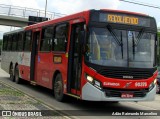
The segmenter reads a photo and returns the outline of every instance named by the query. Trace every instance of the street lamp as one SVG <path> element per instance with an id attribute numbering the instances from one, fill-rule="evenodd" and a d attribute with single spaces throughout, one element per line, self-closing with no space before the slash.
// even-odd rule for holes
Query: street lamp
<path id="1" fill-rule="evenodd" d="M 47 0 L 46 0 L 45 9 L 45 16 L 46 18 L 46 14 L 47 6 Z"/>

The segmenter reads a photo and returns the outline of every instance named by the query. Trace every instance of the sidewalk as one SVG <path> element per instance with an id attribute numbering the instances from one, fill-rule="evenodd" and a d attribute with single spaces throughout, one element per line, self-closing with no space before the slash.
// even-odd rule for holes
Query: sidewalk
<path id="1" fill-rule="evenodd" d="M 64 116 L 55 110 L 49 107 L 42 102 L 41 102 L 38 100 L 34 99 L 28 95 L 18 90 L 17 90 L 11 86 L 6 84 L 2 81 L 0 80 L 0 119 L 35 119 L 65 119 L 69 117 Z M 12 115 L 11 117 L 9 116 L 1 116 L 2 115 L 2 111 L 7 111 L 11 111 Z M 2 71 L 1 73 L 0 71 L 0 78 L 6 77 L 10 77 L 9 76 L 6 72 Z M 17 110 L 17 114 L 16 112 Z M 29 118 L 28 116 L 29 114 Z M 13 113 L 14 112 L 16 113 Z M 16 116 L 17 115 L 19 116 Z"/>

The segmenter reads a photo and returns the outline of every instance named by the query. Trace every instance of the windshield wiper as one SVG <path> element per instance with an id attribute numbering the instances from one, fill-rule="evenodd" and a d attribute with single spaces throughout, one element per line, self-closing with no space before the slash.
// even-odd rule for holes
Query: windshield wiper
<path id="1" fill-rule="evenodd" d="M 123 48 L 122 35 L 122 30 L 121 33 L 121 46 L 122 58 L 123 60 Z"/>
<path id="2" fill-rule="evenodd" d="M 119 46 L 121 46 L 122 58 L 123 60 L 123 48 L 122 35 L 122 30 L 121 33 L 121 37 L 120 41 L 117 37 L 116 33 L 115 33 L 110 25 L 107 25 L 107 28 L 108 30 L 111 34 Z"/>
<path id="3" fill-rule="evenodd" d="M 136 38 L 135 46 L 137 46 L 144 33 L 145 29 L 146 28 L 142 28 L 137 37 Z"/>
<path id="4" fill-rule="evenodd" d="M 133 46 L 132 44 L 133 52 L 133 59 L 135 59 L 135 48 L 136 44 L 135 46 L 135 40 L 133 32 L 132 33 L 132 42 Z"/>
<path id="5" fill-rule="evenodd" d="M 107 25 L 108 32 L 109 31 L 112 35 L 113 37 L 116 41 L 118 45 L 122 46 L 122 42 L 120 42 L 120 41 L 117 37 L 116 33 L 115 33 L 110 25 Z"/>

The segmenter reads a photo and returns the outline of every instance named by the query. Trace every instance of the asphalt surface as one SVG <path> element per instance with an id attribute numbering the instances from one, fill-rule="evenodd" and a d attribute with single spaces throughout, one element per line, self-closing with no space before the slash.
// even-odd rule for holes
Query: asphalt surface
<path id="1" fill-rule="evenodd" d="M 74 118 L 93 119 L 98 119 L 96 118 L 103 119 L 109 118 L 114 119 L 120 119 L 118 118 L 127 119 L 156 119 L 160 118 L 160 116 L 134 116 L 108 116 L 106 115 L 111 115 L 111 110 L 116 112 L 117 109 L 124 110 L 133 110 L 134 112 L 138 111 L 149 110 L 159 110 L 159 114 L 160 112 L 160 95 L 156 95 L 156 97 L 155 101 L 147 102 L 137 102 L 139 103 L 133 102 L 124 102 L 116 103 L 98 102 L 93 102 L 81 101 L 73 98 L 69 98 L 68 101 L 62 103 L 55 100 L 53 94 L 52 96 L 52 91 L 42 87 L 38 86 L 34 86 L 29 84 L 30 83 L 25 82 L 21 84 L 17 84 L 9 80 L 9 75 L 1 69 L 0 70 L 0 81 L 1 81 L 29 95 L 32 96 L 32 97 L 44 102 L 49 106 L 58 110 L 73 117 Z"/>

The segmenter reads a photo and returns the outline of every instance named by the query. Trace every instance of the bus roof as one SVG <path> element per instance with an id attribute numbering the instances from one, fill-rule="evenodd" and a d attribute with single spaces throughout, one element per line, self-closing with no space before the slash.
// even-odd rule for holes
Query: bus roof
<path id="1" fill-rule="evenodd" d="M 119 10 L 107 9 L 100 9 L 103 11 L 113 12 L 122 13 L 131 14 L 136 15 L 147 16 L 149 15 L 141 13 L 128 11 L 123 10 Z"/>
<path id="2" fill-rule="evenodd" d="M 89 12 L 92 11 L 105 11 L 112 12 L 123 13 L 137 15 L 144 16 L 148 16 L 148 15 L 140 13 L 133 12 L 120 10 L 107 9 L 103 9 L 97 10 L 91 9 L 93 10 L 88 10 L 77 13 L 70 15 L 65 16 L 60 18 L 54 19 L 48 21 L 42 22 L 28 26 L 24 29 L 27 30 L 29 30 L 35 28 L 42 27 L 40 26 L 45 26 L 56 23 L 61 22 L 69 21 L 69 20 L 78 18 L 83 17 L 85 16 L 88 20 L 89 18 Z"/>
<path id="3" fill-rule="evenodd" d="M 144 16 L 148 16 L 148 15 L 140 13 L 133 12 L 120 10 L 107 9 L 103 9 L 97 10 L 91 9 L 93 10 L 88 10 L 77 13 L 70 15 L 65 16 L 60 18 L 54 19 L 47 21 L 42 22 L 28 26 L 25 27 L 17 30 L 5 33 L 3 34 L 5 35 L 14 33 L 26 30 L 35 29 L 39 27 L 41 27 L 49 25 L 56 23 L 63 22 L 78 18 L 85 17 L 88 19 L 89 19 L 89 12 L 92 11 L 98 11 L 96 12 L 100 11 L 104 12 L 102 11 L 110 12 L 119 13 L 123 13 L 137 15 Z"/>
<path id="4" fill-rule="evenodd" d="M 68 21 L 73 19 L 80 18 L 84 16 L 87 16 L 87 13 L 88 15 L 90 10 L 86 10 L 88 11 L 84 11 L 70 15 L 65 16 L 60 18 L 54 19 L 47 21 L 42 22 L 35 24 L 25 27 L 25 30 L 30 30 L 31 29 L 40 27 L 50 25 L 56 23 L 58 23 Z"/>
<path id="5" fill-rule="evenodd" d="M 24 28 L 20 28 L 22 29 L 16 29 L 18 30 L 11 31 L 4 33 L 4 35 L 13 34 L 19 32 L 24 31 Z"/>

